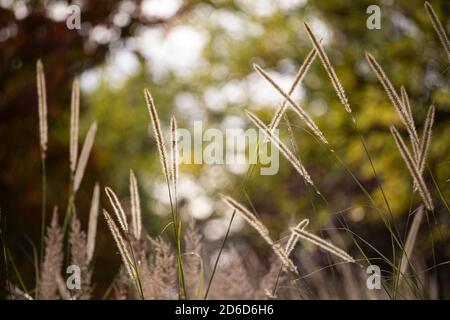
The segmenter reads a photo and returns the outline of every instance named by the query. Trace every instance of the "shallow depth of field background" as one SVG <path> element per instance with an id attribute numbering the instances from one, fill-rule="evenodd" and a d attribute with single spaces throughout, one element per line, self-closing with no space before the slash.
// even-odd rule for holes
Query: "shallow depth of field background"
<path id="1" fill-rule="evenodd" d="M 129 168 L 135 169 L 139 182 L 145 227 L 151 236 L 158 235 L 170 219 L 169 203 L 143 95 L 143 87 L 151 89 L 165 129 L 169 126 L 170 116 L 175 115 L 180 127 L 191 128 L 194 120 L 204 120 L 204 127 L 223 128 L 251 128 L 243 110 L 252 110 L 268 123 L 282 98 L 251 68 L 254 62 L 263 67 L 287 90 L 299 66 L 312 47 L 302 23 L 308 21 L 314 32 L 320 37 L 346 91 L 392 209 L 395 225 L 403 236 L 410 210 L 416 208 L 420 199 L 412 194 L 411 179 L 389 132 L 389 126 L 394 124 L 402 128 L 400 120 L 364 58 L 364 51 L 372 52 L 397 88 L 404 84 L 409 93 L 416 122 L 420 129 L 430 102 L 436 106 L 436 119 L 428 164 L 445 196 L 450 198 L 450 86 L 448 61 L 420 1 L 260 0 L 208 1 L 155 0 L 133 1 L 82 1 L 81 30 L 67 30 L 65 19 L 66 1 L 26 1 L 0 0 L 0 210 L 6 221 L 6 234 L 13 256 L 27 283 L 34 283 L 30 241 L 39 244 L 40 220 L 40 166 L 35 69 L 36 59 L 41 58 L 45 66 L 49 112 L 48 190 L 48 213 L 55 204 L 64 211 L 67 201 L 69 166 L 70 89 L 73 78 L 79 75 L 82 90 L 80 144 L 92 120 L 98 121 L 97 137 L 77 200 L 77 212 L 84 225 L 87 221 L 90 199 L 95 182 L 111 187 L 127 202 Z M 390 257 L 390 235 L 379 215 L 349 176 L 312 137 L 295 113 L 289 114 L 301 158 L 317 185 L 330 202 L 332 210 L 306 188 L 290 164 L 280 156 L 280 173 L 274 176 L 253 175 L 246 187 L 247 198 L 276 238 L 301 218 L 311 218 L 311 231 L 329 227 L 337 214 L 344 214 L 352 230 Z M 219 200 L 219 193 L 238 195 L 247 170 L 245 166 L 192 166 L 181 166 L 179 196 L 184 220 L 196 219 L 205 239 L 205 262 L 214 259 L 232 212 Z M 318 57 L 294 97 L 313 118 L 360 181 L 372 194 L 382 209 L 384 204 L 368 161 L 350 120 L 336 96 Z M 436 221 L 431 216 L 429 226 L 421 229 L 415 251 L 427 268 L 434 265 L 430 248 L 430 232 L 434 234 L 436 263 L 442 263 L 450 259 L 449 220 L 427 174 L 426 181 L 432 191 L 437 209 Z M 106 288 L 117 271 L 120 259 L 101 216 L 93 277 L 99 293 Z M 250 244 L 263 260 L 269 248 L 238 218 L 233 225 L 231 242 Z M 381 30 L 368 30 L 366 8 L 373 3 L 381 7 Z M 432 4 L 450 34 L 450 2 L 433 0 Z M 443 296 L 449 297 L 450 267 L 443 265 L 437 273 Z M 289 139 L 284 121 L 279 129 L 283 140 Z M 376 253 L 368 250 L 369 256 L 376 257 Z"/>

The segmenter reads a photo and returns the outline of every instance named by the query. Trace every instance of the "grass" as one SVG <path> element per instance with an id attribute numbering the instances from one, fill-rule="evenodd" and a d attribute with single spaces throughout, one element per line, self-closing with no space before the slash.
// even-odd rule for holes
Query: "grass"
<path id="1" fill-rule="evenodd" d="M 408 140 L 404 139 L 397 127 L 390 128 L 396 146 L 412 178 L 411 190 L 419 192 L 421 205 L 415 213 L 404 243 L 394 222 L 392 211 L 365 140 L 360 130 L 346 94 L 329 57 L 311 28 L 305 22 L 305 28 L 313 46 L 299 70 L 287 93 L 261 67 L 254 65 L 256 72 L 270 84 L 283 98 L 268 127 L 251 111 L 245 111 L 251 122 L 265 133 L 267 139 L 262 143 L 273 143 L 299 175 L 309 191 L 314 191 L 330 213 L 334 208 L 301 161 L 297 148 L 293 131 L 286 114 L 288 107 L 306 124 L 307 132 L 321 147 L 325 147 L 361 190 L 381 219 L 389 233 L 392 251 L 391 259 L 368 240 L 350 229 L 344 214 L 336 214 L 340 229 L 306 231 L 310 220 L 302 219 L 296 227 L 288 228 L 286 236 L 276 241 L 261 219 L 241 202 L 247 193 L 246 188 L 257 166 L 251 164 L 242 182 L 237 200 L 228 196 L 222 197 L 233 211 L 211 270 L 204 264 L 200 232 L 194 228 L 187 228 L 188 237 L 182 238 L 182 220 L 178 205 L 177 186 L 179 177 L 176 118 L 172 117 L 170 125 L 170 158 L 168 155 L 156 107 L 149 90 L 143 91 L 169 196 L 172 229 L 175 249 L 163 237 L 151 238 L 143 227 L 137 177 L 131 169 L 129 181 L 131 208 L 123 207 L 119 197 L 107 186 L 105 191 L 115 214 L 115 219 L 103 208 L 104 216 L 122 260 L 121 268 L 106 292 L 101 296 L 132 299 L 199 299 L 231 297 L 242 298 L 280 298 L 301 299 L 316 295 L 320 298 L 344 296 L 339 290 L 344 285 L 347 297 L 368 298 L 423 298 L 429 295 L 418 270 L 414 256 L 415 245 L 424 215 L 428 224 L 434 270 L 447 263 L 437 263 L 431 217 L 440 209 L 434 202 L 425 177 L 426 167 L 445 210 L 450 213 L 448 202 L 427 164 L 427 156 L 432 137 L 435 109 L 433 105 L 429 108 L 422 133 L 419 137 L 406 90 L 402 87 L 399 95 L 380 65 L 370 53 L 366 53 L 367 62 L 379 80 L 407 132 Z M 83 231 L 76 214 L 75 200 L 94 144 L 97 128 L 96 121 L 90 127 L 78 158 L 79 82 L 74 80 L 72 90 L 69 162 L 70 174 L 69 194 L 66 212 L 61 227 L 56 208 L 48 227 L 46 216 L 47 197 L 46 162 L 48 136 L 47 119 L 47 102 L 43 64 L 37 61 L 37 79 L 40 149 L 42 170 L 42 212 L 41 243 L 36 261 L 36 288 L 28 290 L 6 242 L 4 222 L 2 228 L 2 251 L 8 279 L 8 293 L 10 298 L 31 298 L 30 293 L 39 299 L 76 298 L 89 298 L 94 286 L 91 281 L 99 205 L 99 184 L 94 187 L 87 233 Z M 350 117 L 353 127 L 359 138 L 386 208 L 381 208 L 345 162 L 306 111 L 290 97 L 302 80 L 317 56 L 319 57 L 339 100 Z M 237 249 L 228 244 L 231 227 L 237 213 L 253 228 L 271 249 L 273 258 L 268 269 L 260 266 L 258 272 L 247 268 Z M 83 284 L 84 296 L 62 287 L 63 256 L 64 252 L 71 260 L 83 265 L 83 276 L 89 275 L 89 281 Z M 383 290 L 375 293 L 366 290 L 364 277 L 359 270 L 373 262 L 369 250 L 391 269 L 382 283 Z M 450 45 L 444 29 L 431 5 L 426 1 L 425 9 L 444 49 L 450 58 Z M 309 246 L 321 249 L 329 264 L 324 269 L 317 262 L 304 259 L 313 249 L 304 249 Z M 280 125 L 281 117 L 285 119 L 291 139 L 292 149 L 272 132 Z M 352 241 L 352 246 L 347 246 L 336 230 L 343 230 Z M 224 251 L 231 256 L 229 264 L 219 264 Z M 303 293 L 301 283 L 307 278 L 314 279 L 308 282 L 307 294 Z M 19 286 L 10 281 L 10 265 Z M 361 287 L 346 287 L 349 282 L 357 283 Z M 318 280 L 316 273 L 327 268 L 329 272 L 321 272 Z M 203 286 L 207 276 L 209 270 L 208 286 Z M 328 283 L 330 288 L 323 288 L 323 283 Z M 190 252 L 183 252 L 184 247 L 190 248 Z M 255 254 L 256 265 L 261 264 Z M 310 203 L 315 207 L 313 198 Z M 126 213 L 130 209 L 130 218 Z"/>

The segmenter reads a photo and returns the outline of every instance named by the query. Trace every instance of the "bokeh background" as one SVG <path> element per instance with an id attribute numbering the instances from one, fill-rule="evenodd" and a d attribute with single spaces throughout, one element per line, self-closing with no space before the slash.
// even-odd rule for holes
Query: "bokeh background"
<path id="1" fill-rule="evenodd" d="M 66 208 L 69 177 L 70 92 L 72 79 L 79 77 L 82 90 L 80 144 L 92 120 L 99 122 L 95 143 L 76 203 L 78 214 L 86 227 L 91 194 L 95 183 L 112 187 L 126 203 L 128 195 L 128 174 L 131 167 L 138 176 L 146 231 L 153 236 L 159 234 L 170 219 L 168 198 L 143 95 L 145 86 L 151 90 L 166 132 L 171 115 L 175 115 L 180 127 L 191 128 L 194 120 L 204 120 L 204 127 L 224 128 L 250 128 L 244 110 L 252 110 L 268 123 L 282 98 L 253 71 L 254 62 L 266 69 L 285 89 L 289 87 L 298 68 L 312 47 L 303 25 L 306 20 L 322 42 L 346 91 L 393 213 L 393 223 L 404 236 L 411 213 L 421 201 L 412 191 L 411 179 L 389 132 L 389 125 L 402 125 L 389 100 L 364 58 L 365 51 L 371 52 L 384 68 L 396 88 L 404 85 L 409 94 L 416 123 L 421 129 L 429 104 L 436 105 L 436 118 L 428 165 L 445 197 L 450 197 L 450 94 L 449 63 L 420 1 L 260 0 L 210 1 L 156 0 L 132 1 L 28 1 L 0 0 L 0 203 L 3 230 L 16 263 L 28 285 L 33 286 L 34 272 L 31 242 L 39 244 L 41 188 L 37 101 L 35 78 L 35 63 L 40 57 L 45 65 L 49 114 L 48 189 L 48 213 L 53 206 Z M 246 184 L 244 202 L 251 204 L 276 238 L 286 235 L 287 227 L 306 217 L 310 218 L 312 231 L 330 227 L 337 215 L 344 215 L 352 230 L 388 256 L 392 256 L 390 234 L 380 218 L 380 209 L 386 209 L 367 157 L 349 118 L 336 96 L 321 63 L 317 58 L 294 96 L 318 124 L 347 165 L 374 197 L 379 207 L 374 208 L 349 175 L 307 131 L 302 121 L 292 113 L 288 114 L 301 158 L 316 183 L 329 202 L 329 207 L 306 187 L 288 162 L 281 158 L 279 174 L 274 176 L 253 175 Z M 220 201 L 219 192 L 237 197 L 245 179 L 247 166 L 212 166 L 192 165 L 181 167 L 179 194 L 181 211 L 185 220 L 195 219 L 204 236 L 207 262 L 215 257 L 231 213 Z M 416 250 L 424 265 L 438 281 L 441 296 L 449 297 L 449 271 L 450 243 L 449 217 L 427 173 L 426 180 L 432 191 L 437 210 L 421 230 Z M 105 223 L 100 220 L 94 274 L 98 293 L 107 288 L 120 263 Z M 231 239 L 235 243 L 247 242 L 264 260 L 268 247 L 238 218 L 233 225 Z M 81 5 L 81 30 L 69 30 L 66 25 L 67 6 L 74 3 Z M 368 30 L 366 8 L 374 3 L 381 8 L 381 30 Z M 445 26 L 450 32 L 450 1 L 433 0 L 432 4 Z M 279 129 L 283 140 L 290 140 L 283 120 Z M 432 256 L 431 233 L 434 241 L 435 261 Z M 378 256 L 367 248 L 370 257 Z"/>

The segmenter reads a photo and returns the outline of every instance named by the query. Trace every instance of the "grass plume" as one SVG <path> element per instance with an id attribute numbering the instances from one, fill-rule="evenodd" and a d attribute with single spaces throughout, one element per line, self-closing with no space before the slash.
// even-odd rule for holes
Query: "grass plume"
<path id="1" fill-rule="evenodd" d="M 412 120 L 408 114 L 407 108 L 403 104 L 391 82 L 381 67 L 376 60 L 370 53 L 366 52 L 366 58 L 370 66 L 376 75 L 382 85 L 395 109 L 399 115 L 407 130 L 410 137 L 414 155 L 416 159 L 419 152 L 418 136 L 414 126 Z"/>
<path id="2" fill-rule="evenodd" d="M 78 160 L 77 167 L 75 173 L 73 185 L 73 190 L 75 194 L 78 191 L 86 168 L 88 159 L 90 155 L 94 142 L 97 129 L 97 123 L 93 122 L 90 127 L 87 134 L 83 144 L 79 159 Z"/>
<path id="3" fill-rule="evenodd" d="M 168 168 L 167 152 L 163 138 L 160 122 L 156 108 L 153 99 L 149 90 L 144 88 L 144 93 L 147 106 L 151 121 L 155 137 L 157 144 L 160 160 L 163 170 L 163 172 L 166 177 L 166 179 L 170 181 L 170 176 Z"/>
<path id="4" fill-rule="evenodd" d="M 105 191 L 109 199 L 111 206 L 112 206 L 118 221 L 122 229 L 125 233 L 128 233 L 128 225 L 126 215 L 118 198 L 112 189 L 108 187 L 105 187 Z"/>
<path id="5" fill-rule="evenodd" d="M 41 149 L 45 158 L 45 153 L 47 149 L 48 137 L 47 111 L 46 83 L 43 64 L 41 60 L 38 60 L 36 65 L 37 73 L 37 81 L 38 103 L 39 124 L 40 142 Z"/>
<path id="6" fill-rule="evenodd" d="M 318 127 L 309 115 L 296 103 L 292 99 L 268 74 L 260 67 L 254 63 L 254 68 L 259 75 L 270 83 L 289 103 L 293 109 L 297 114 L 307 125 L 312 131 L 320 140 L 326 144 L 328 144 L 328 142 Z"/>
<path id="7" fill-rule="evenodd" d="M 287 256 L 289 256 L 291 254 L 297 243 L 300 238 L 296 233 L 292 232 L 291 233 L 291 234 L 285 247 L 285 251 Z M 309 219 L 303 219 L 303 220 L 299 222 L 297 226 L 294 228 L 299 229 L 305 229 L 309 224 Z"/>
<path id="8" fill-rule="evenodd" d="M 42 262 L 44 252 L 44 244 L 46 220 L 46 203 L 47 199 L 46 172 L 46 155 L 48 139 L 47 109 L 46 84 L 45 79 L 44 68 L 41 60 L 38 60 L 36 66 L 36 77 L 37 85 L 38 105 L 39 130 L 40 144 L 40 150 L 42 174 L 42 204 L 41 213 L 40 258 Z"/>
<path id="9" fill-rule="evenodd" d="M 107 211 L 103 209 L 103 214 L 110 230 L 116 243 L 118 249 L 124 265 L 132 281 L 137 282 L 137 276 L 136 271 L 133 265 L 133 261 L 129 252 L 126 245 L 125 241 L 120 232 L 117 226 Z"/>
<path id="10" fill-rule="evenodd" d="M 447 55 L 449 61 L 450 63 L 450 42 L 445 30 L 432 6 L 431 5 L 427 0 L 424 5 L 427 14 L 432 24 Z"/>
<path id="11" fill-rule="evenodd" d="M 278 244 L 275 244 L 271 238 L 268 230 L 262 222 L 252 213 L 248 209 L 238 202 L 232 198 L 224 195 L 223 199 L 229 206 L 237 211 L 260 235 L 271 247 L 282 263 L 284 267 L 293 272 L 297 274 L 297 270 L 295 266 Z"/>
<path id="12" fill-rule="evenodd" d="M 92 261 L 93 255 L 94 255 L 96 235 L 97 231 L 97 226 L 99 209 L 100 187 L 98 183 L 96 183 L 93 192 L 90 209 L 89 218 L 88 230 L 87 239 L 87 258 L 88 262 Z"/>
<path id="13" fill-rule="evenodd" d="M 421 174 L 414 160 L 414 158 L 409 151 L 405 143 L 395 127 L 392 126 L 390 129 L 400 153 L 402 156 L 415 183 L 427 209 L 429 210 L 433 210 L 433 206 L 431 196 L 428 190 Z"/>
<path id="14" fill-rule="evenodd" d="M 308 71 L 311 65 L 314 61 L 317 55 L 317 51 L 314 47 L 308 54 L 304 61 L 300 67 L 289 90 L 287 94 L 290 96 L 292 95 L 296 87 L 302 82 L 304 77 Z M 284 100 L 277 109 L 273 117 L 269 126 L 270 131 L 272 131 L 278 127 L 280 121 L 286 110 L 288 105 Z"/>
<path id="15" fill-rule="evenodd" d="M 321 61 L 329 77 L 339 99 L 343 105 L 346 111 L 350 114 L 352 114 L 352 110 L 348 101 L 348 99 L 343 88 L 327 55 L 320 42 L 314 34 L 307 23 L 304 23 L 307 33 L 310 39 L 314 46 L 317 51 Z"/>
<path id="16" fill-rule="evenodd" d="M 331 243 L 313 234 L 308 232 L 302 228 L 292 228 L 292 232 L 301 238 L 310 242 L 331 253 L 347 262 L 353 263 L 355 262 L 354 258 L 341 249 L 337 247 Z"/>
<path id="17" fill-rule="evenodd" d="M 141 238 L 142 224 L 141 212 L 140 199 L 138 188 L 137 180 L 134 173 L 130 168 L 129 187 L 130 187 L 131 205 L 132 229 L 134 236 L 137 240 Z"/>
<path id="18" fill-rule="evenodd" d="M 432 133 L 432 128 L 434 123 L 435 113 L 435 108 L 432 104 L 428 110 L 424 126 L 421 140 L 419 158 L 418 163 L 419 173 L 423 173 L 428 152 L 431 141 Z"/>
<path id="19" fill-rule="evenodd" d="M 248 117 L 258 128 L 264 132 L 264 133 L 270 140 L 280 151 L 287 160 L 292 164 L 295 169 L 305 180 L 309 184 L 314 187 L 315 187 L 313 182 L 311 178 L 306 170 L 303 165 L 297 157 L 295 157 L 285 144 L 275 135 L 271 132 L 259 118 L 250 111 L 245 111 Z"/>

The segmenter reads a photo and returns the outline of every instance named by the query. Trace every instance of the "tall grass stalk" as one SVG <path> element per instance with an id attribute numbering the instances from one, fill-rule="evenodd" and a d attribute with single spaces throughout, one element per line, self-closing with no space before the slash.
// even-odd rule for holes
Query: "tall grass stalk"
<path id="1" fill-rule="evenodd" d="M 115 241 L 124 265 L 132 281 L 134 281 L 136 287 L 142 299 L 144 299 L 143 291 L 142 286 L 138 272 L 138 267 L 136 263 L 129 240 L 127 241 L 131 250 L 130 252 L 125 242 L 125 240 L 121 234 L 119 229 L 107 211 L 103 209 L 103 214 L 106 221 Z"/>
<path id="2" fill-rule="evenodd" d="M 40 255 L 41 263 L 43 260 L 44 244 L 46 220 L 46 202 L 47 198 L 46 173 L 46 156 L 48 137 L 47 110 L 46 84 L 45 79 L 44 68 L 41 60 L 38 60 L 36 66 L 38 102 L 39 125 L 40 147 L 41 162 L 42 178 L 42 203 L 41 232 Z"/>
<path id="3" fill-rule="evenodd" d="M 144 94 L 155 137 L 160 159 L 168 190 L 172 216 L 174 237 L 177 249 L 177 258 L 178 270 L 177 274 L 179 297 L 182 298 L 181 290 L 183 290 L 184 297 L 186 298 L 187 294 L 184 276 L 181 252 L 181 242 L 180 233 L 178 227 L 178 223 L 174 207 L 174 203 L 171 190 L 171 175 L 169 171 L 168 164 L 167 153 L 164 141 L 159 118 L 151 93 L 148 89 L 144 89 Z"/>

